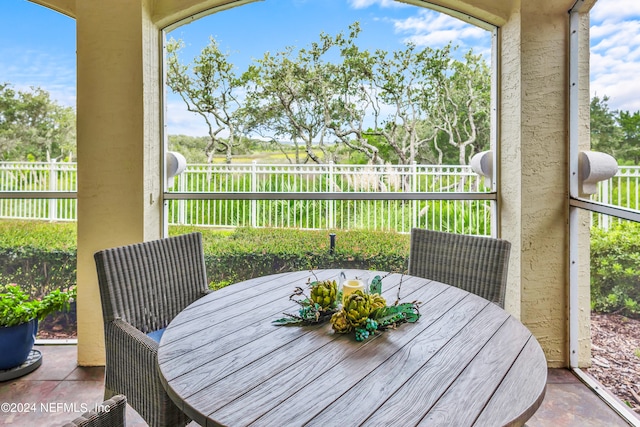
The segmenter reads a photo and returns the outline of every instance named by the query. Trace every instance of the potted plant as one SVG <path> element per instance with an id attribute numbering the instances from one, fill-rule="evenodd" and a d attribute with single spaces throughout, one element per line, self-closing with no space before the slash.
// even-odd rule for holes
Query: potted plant
<path id="1" fill-rule="evenodd" d="M 76 287 L 71 288 L 67 293 L 57 289 L 52 291 L 40 299 L 31 299 L 16 283 L 4 286 L 0 286 L 0 370 L 11 369 L 22 364 L 27 359 L 35 341 L 38 320 L 42 320 L 50 314 L 60 311 L 69 311 L 70 303 L 76 296 Z"/>

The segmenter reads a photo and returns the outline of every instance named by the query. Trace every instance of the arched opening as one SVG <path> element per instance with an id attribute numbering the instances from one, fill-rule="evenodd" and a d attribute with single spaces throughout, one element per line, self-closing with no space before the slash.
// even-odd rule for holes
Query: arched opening
<path id="1" fill-rule="evenodd" d="M 174 224 L 266 227 L 281 224 L 303 229 L 362 228 L 407 232 L 413 225 L 474 234 L 496 234 L 498 217 L 493 215 L 497 175 L 482 182 L 468 166 L 472 155 L 489 149 L 496 156 L 495 61 L 492 55 L 496 28 L 467 16 L 465 21 L 422 7 L 386 3 L 358 7 L 356 2 L 332 2 L 330 6 L 292 3 L 275 6 L 258 3 L 212 13 L 193 22 L 192 18 L 167 28 L 167 128 L 169 150 L 187 153 L 187 163 L 201 163 L 174 180 L 166 198 L 170 199 L 180 192 L 203 197 L 201 202 L 169 201 L 168 223 Z M 299 209 L 316 212 L 319 218 L 299 222 L 291 212 L 286 218 L 268 214 L 277 209 L 267 200 L 207 200 L 206 192 L 258 192 L 268 185 L 255 179 L 281 180 L 261 163 L 302 167 L 325 165 L 325 169 L 313 168 L 301 174 L 342 176 L 342 181 L 314 184 L 310 191 L 307 180 L 286 188 L 270 186 L 267 192 L 322 192 L 326 198 L 331 190 L 416 193 L 410 198 L 383 212 L 378 201 L 362 203 L 331 202 L 309 203 Z M 333 220 L 350 211 L 395 218 L 391 225 L 351 216 L 342 223 Z M 226 177 L 211 185 L 211 177 L 226 173 L 247 175 L 229 188 Z M 224 211 L 225 215 L 194 218 L 193 208 L 208 212 Z M 446 193 L 457 194 L 421 200 L 417 193 Z M 175 128 L 198 133 L 198 137 L 171 135 Z M 480 192 L 479 203 L 458 194 Z M 206 182 L 206 186 L 190 187 L 187 183 Z M 305 20 L 306 15 L 316 17 L 311 23 Z M 199 154 L 191 148 L 200 144 Z"/>

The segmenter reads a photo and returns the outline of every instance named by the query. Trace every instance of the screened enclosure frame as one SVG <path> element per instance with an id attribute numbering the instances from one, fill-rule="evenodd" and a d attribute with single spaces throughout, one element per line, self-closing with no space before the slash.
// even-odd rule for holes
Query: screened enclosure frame
<path id="1" fill-rule="evenodd" d="M 583 268 L 591 268 L 582 264 L 579 254 L 580 244 L 589 244 L 589 242 L 580 242 L 580 211 L 602 214 L 622 219 L 640 223 L 640 211 L 614 206 L 591 200 L 580 194 L 580 165 L 579 161 L 580 147 L 580 127 L 579 94 L 582 89 L 579 74 L 580 49 L 589 48 L 581 45 L 585 42 L 580 36 L 580 22 L 582 15 L 590 13 L 590 6 L 585 5 L 585 0 L 577 0 L 573 8 L 569 11 L 570 27 L 570 48 L 569 62 L 570 70 L 569 81 L 570 85 L 569 96 L 569 167 L 568 172 L 569 196 L 569 345 L 570 367 L 576 375 L 600 396 L 607 404 L 632 425 L 638 425 L 637 421 L 625 406 L 602 390 L 602 386 L 579 368 L 580 347 L 579 342 L 579 320 L 580 306 L 579 271 Z"/>

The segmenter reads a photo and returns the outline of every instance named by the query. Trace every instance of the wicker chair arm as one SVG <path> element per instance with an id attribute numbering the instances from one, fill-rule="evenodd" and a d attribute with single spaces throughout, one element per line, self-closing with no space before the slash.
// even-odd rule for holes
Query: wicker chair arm
<path id="1" fill-rule="evenodd" d="M 106 361 L 105 378 L 105 387 L 107 391 L 104 398 L 109 398 L 116 394 L 123 394 L 127 395 L 132 406 L 137 403 L 134 399 L 141 381 L 145 383 L 149 382 L 152 367 L 156 366 L 158 344 L 139 330 L 121 319 L 116 319 L 105 324 Z"/>
<path id="2" fill-rule="evenodd" d="M 116 319 L 111 322 L 115 327 L 125 334 L 124 336 L 126 337 L 137 345 L 142 346 L 146 348 L 151 352 L 157 356 L 158 343 L 146 334 L 127 322 L 121 319 Z"/>
<path id="3" fill-rule="evenodd" d="M 158 415 L 166 412 L 157 407 L 175 406 L 166 393 L 159 379 L 157 372 L 157 355 L 158 343 L 128 323 L 119 318 L 105 324 L 106 362 L 105 385 L 105 399 L 117 394 L 126 394 L 129 402 L 146 421 L 151 426 L 185 425 L 190 421 L 185 415 L 178 411 L 174 411 L 180 418 L 170 420 L 156 419 Z"/>
<path id="4" fill-rule="evenodd" d="M 63 425 L 62 427 L 124 427 L 126 424 L 126 408 L 127 400 L 125 395 L 117 395 L 112 398 L 104 401 L 100 405 L 93 409 L 84 413 L 70 422 Z"/>

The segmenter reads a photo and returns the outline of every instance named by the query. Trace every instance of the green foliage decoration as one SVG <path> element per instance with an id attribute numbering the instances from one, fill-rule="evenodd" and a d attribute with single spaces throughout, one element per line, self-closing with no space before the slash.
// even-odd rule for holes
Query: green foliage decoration
<path id="1" fill-rule="evenodd" d="M 329 310 L 336 307 L 338 290 L 336 280 L 331 281 L 330 280 L 317 282 L 311 289 L 310 301 L 319 306 L 323 310 Z"/>
<path id="2" fill-rule="evenodd" d="M 356 329 L 360 327 L 364 327 L 371 311 L 371 300 L 367 294 L 359 290 L 345 297 L 342 310 L 343 309 L 346 318 L 353 328 Z"/>
<path id="3" fill-rule="evenodd" d="M 310 296 L 307 296 L 304 289 L 300 287 L 296 287 L 294 292 L 289 298 L 301 306 L 297 314 L 284 313 L 285 317 L 274 320 L 273 323 L 277 325 L 306 324 L 323 323 L 334 314 L 338 307 L 338 297 L 337 284 L 335 280 L 311 281 L 307 286 L 310 292 Z"/>
<path id="4" fill-rule="evenodd" d="M 297 286 L 290 299 L 301 306 L 297 313 L 284 313 L 284 317 L 276 319 L 272 322 L 277 326 L 290 325 L 306 325 L 323 323 L 329 320 L 335 333 L 344 334 L 354 332 L 356 341 L 363 341 L 374 335 L 376 331 L 394 328 L 403 323 L 416 323 L 420 317 L 418 302 L 402 303 L 387 306 L 386 301 L 379 293 L 366 293 L 358 290 L 345 297 L 341 304 L 341 293 L 337 291 L 337 285 L 335 281 L 313 281 L 308 284 L 311 296 L 307 296 L 303 288 Z M 376 276 L 370 289 L 381 289 L 382 277 Z"/>
<path id="5" fill-rule="evenodd" d="M 403 323 L 415 323 L 420 319 L 419 307 L 420 303 L 415 301 L 410 303 L 397 303 L 393 305 L 387 305 L 385 299 L 378 293 L 366 293 L 358 290 L 346 297 L 341 308 L 330 319 L 334 332 L 342 334 L 354 332 L 356 341 L 363 341 L 374 335 L 376 331 L 394 328 Z M 375 287 L 381 289 L 381 276 L 376 276 L 373 280 L 378 282 Z"/>

